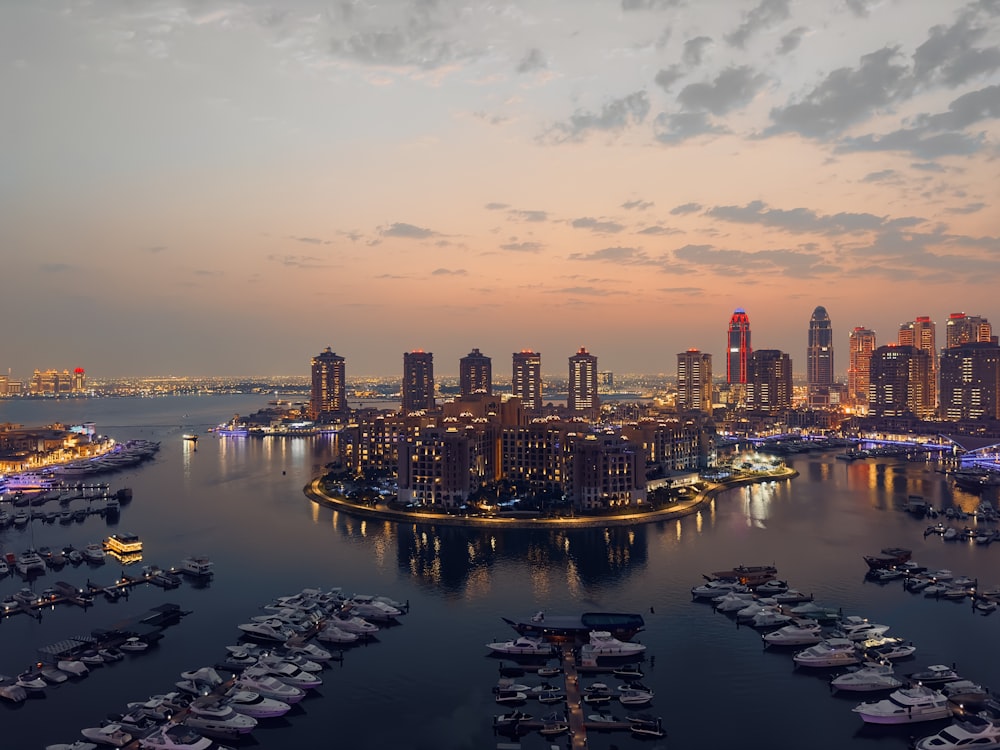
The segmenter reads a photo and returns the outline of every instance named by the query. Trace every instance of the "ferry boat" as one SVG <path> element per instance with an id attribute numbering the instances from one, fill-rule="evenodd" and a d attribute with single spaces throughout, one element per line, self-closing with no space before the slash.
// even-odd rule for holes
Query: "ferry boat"
<path id="1" fill-rule="evenodd" d="M 526 620 L 515 621 L 508 618 L 501 618 L 522 636 L 533 636 L 555 641 L 568 640 L 587 641 L 592 631 L 606 631 L 616 638 L 628 641 L 644 628 L 644 620 L 641 614 L 633 613 L 598 612 L 587 612 L 580 615 L 549 615 L 540 610 Z"/>

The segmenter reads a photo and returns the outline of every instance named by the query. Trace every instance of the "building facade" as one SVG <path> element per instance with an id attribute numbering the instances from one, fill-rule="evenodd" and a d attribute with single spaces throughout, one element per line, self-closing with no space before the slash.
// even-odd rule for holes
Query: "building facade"
<path id="1" fill-rule="evenodd" d="M 991 325 L 986 318 L 979 316 L 970 316 L 963 312 L 950 314 L 946 326 L 946 348 L 951 348 L 970 343 L 996 343 L 997 339 L 993 338 Z"/>
<path id="2" fill-rule="evenodd" d="M 599 414 L 600 408 L 599 403 L 597 373 L 597 357 L 589 353 L 585 348 L 581 347 L 576 354 L 569 358 L 568 394 L 567 409 L 571 416 L 577 415 L 595 419 Z"/>
<path id="3" fill-rule="evenodd" d="M 429 410 L 435 408 L 435 390 L 433 370 L 433 354 L 422 350 L 415 350 L 404 354 L 402 389 L 402 411 L 406 413 L 423 410 Z"/>
<path id="4" fill-rule="evenodd" d="M 712 414 L 712 354 L 701 352 L 697 349 L 690 349 L 677 354 L 677 386 L 678 390 L 676 405 L 678 412 L 691 411 L 699 411 L 708 414 Z"/>
<path id="5" fill-rule="evenodd" d="M 808 333 L 807 360 L 807 382 L 810 393 L 819 389 L 829 389 L 834 383 L 834 347 L 832 323 L 826 310 L 823 306 L 817 306 L 810 319 Z"/>
<path id="6" fill-rule="evenodd" d="M 867 413 L 871 370 L 871 360 L 876 347 L 876 334 L 872 330 L 859 326 L 851 331 L 849 338 L 848 393 L 848 401 L 857 409 Z"/>
<path id="7" fill-rule="evenodd" d="M 577 510 L 613 509 L 646 504 L 645 462 L 640 451 L 628 441 L 617 435 L 599 434 L 574 435 L 571 439 L 569 463 L 567 469 L 566 497 Z"/>
<path id="8" fill-rule="evenodd" d="M 745 384 L 747 380 L 747 370 L 750 356 L 752 352 L 750 327 L 748 315 L 742 308 L 738 308 L 731 317 L 728 330 L 727 343 L 727 383 L 732 384 Z"/>
<path id="9" fill-rule="evenodd" d="M 928 365 L 930 369 L 928 379 L 928 391 L 924 398 L 929 400 L 933 411 L 937 401 L 938 359 L 936 344 L 936 324 L 927 316 L 919 316 L 913 321 L 901 324 L 898 333 L 898 344 L 904 346 L 911 346 L 926 352 L 928 356 Z"/>
<path id="10" fill-rule="evenodd" d="M 542 404 L 541 354 L 530 350 L 523 350 L 513 353 L 512 360 L 513 365 L 512 378 L 512 395 L 520 399 L 524 409 L 531 411 L 541 410 Z"/>
<path id="11" fill-rule="evenodd" d="M 467 355 L 459 360 L 460 395 L 466 397 L 475 394 L 481 394 L 492 395 L 492 371 L 491 358 L 481 353 L 479 349 L 475 348 Z"/>
<path id="12" fill-rule="evenodd" d="M 749 360 L 746 387 L 746 406 L 747 410 L 764 412 L 772 415 L 790 409 L 792 404 L 792 363 L 788 354 L 774 349 L 763 349 L 752 352 Z"/>
<path id="13" fill-rule="evenodd" d="M 919 419 L 926 419 L 934 416 L 935 410 L 932 394 L 930 356 L 924 349 L 909 345 L 890 344 L 876 348 L 872 356 L 869 395 L 869 414 L 877 418 L 914 416 Z"/>
<path id="14" fill-rule="evenodd" d="M 939 414 L 942 419 L 958 421 L 963 420 L 991 420 L 1000 419 L 1000 345 L 990 342 L 971 342 L 945 348 L 941 353 L 940 364 L 940 395 Z"/>
<path id="15" fill-rule="evenodd" d="M 311 384 L 309 417 L 314 420 L 320 419 L 324 414 L 343 413 L 347 411 L 345 364 L 345 359 L 332 351 L 330 347 L 311 359 Z"/>

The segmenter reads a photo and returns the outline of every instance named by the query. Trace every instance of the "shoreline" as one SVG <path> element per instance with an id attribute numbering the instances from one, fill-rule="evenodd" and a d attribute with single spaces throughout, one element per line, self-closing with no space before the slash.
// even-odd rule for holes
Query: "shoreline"
<path id="1" fill-rule="evenodd" d="M 655 510 L 606 516 L 595 516 L 548 518 L 461 517 L 442 513 L 414 513 L 360 505 L 326 494 L 321 487 L 321 478 L 315 478 L 303 488 L 304 494 L 313 502 L 364 518 L 393 522 L 418 523 L 465 527 L 525 529 L 564 528 L 588 528 L 642 524 L 679 518 L 695 513 L 703 505 L 722 491 L 741 486 L 763 482 L 790 479 L 798 476 L 798 471 L 785 466 L 780 473 L 741 477 L 718 483 L 710 483 L 691 500 L 679 501 L 665 508 Z"/>

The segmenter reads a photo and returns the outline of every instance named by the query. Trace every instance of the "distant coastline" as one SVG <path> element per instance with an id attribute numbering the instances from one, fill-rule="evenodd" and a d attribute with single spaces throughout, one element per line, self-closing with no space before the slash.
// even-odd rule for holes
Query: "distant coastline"
<path id="1" fill-rule="evenodd" d="M 356 504 L 344 498 L 327 494 L 322 487 L 322 477 L 317 477 L 303 488 L 305 496 L 314 502 L 364 518 L 394 522 L 421 523 L 466 527 L 522 529 L 571 528 L 587 528 L 611 526 L 624 526 L 657 522 L 690 515 L 698 510 L 716 495 L 725 490 L 744 485 L 795 478 L 798 474 L 797 470 L 784 466 L 772 473 L 743 476 L 724 481 L 710 483 L 693 498 L 672 503 L 667 507 L 654 510 L 602 516 L 581 516 L 550 518 L 523 518 L 455 516 L 443 513 L 417 513 Z"/>

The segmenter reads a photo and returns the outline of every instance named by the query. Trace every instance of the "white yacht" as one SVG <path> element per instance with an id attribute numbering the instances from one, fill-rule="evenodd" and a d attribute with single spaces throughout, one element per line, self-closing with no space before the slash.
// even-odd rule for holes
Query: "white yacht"
<path id="1" fill-rule="evenodd" d="M 953 715 L 952 705 L 943 693 L 924 686 L 895 690 L 888 698 L 880 701 L 861 703 L 853 709 L 866 723 L 881 724 L 902 724 L 943 719 Z"/>
<path id="2" fill-rule="evenodd" d="M 581 656 L 584 660 L 588 657 L 612 656 L 619 657 L 631 657 L 646 651 L 646 646 L 640 643 L 628 641 L 622 641 L 616 638 L 608 631 L 595 630 L 590 632 L 588 643 L 583 645 L 581 649 Z"/>
<path id="3" fill-rule="evenodd" d="M 635 707 L 646 706 L 653 700 L 654 694 L 652 691 L 632 689 L 628 689 L 620 692 L 619 701 L 623 706 L 630 707 Z"/>
<path id="4" fill-rule="evenodd" d="M 736 591 L 749 591 L 748 587 L 736 581 L 714 580 L 710 580 L 703 584 L 696 586 L 691 589 L 692 596 L 696 599 L 711 599 L 729 592 Z"/>
<path id="5" fill-rule="evenodd" d="M 316 634 L 316 639 L 324 643 L 345 644 L 355 643 L 359 638 L 358 634 L 348 632 L 340 628 L 333 624 L 328 624 Z"/>
<path id="6" fill-rule="evenodd" d="M 371 621 L 380 622 L 393 622 L 403 614 L 402 610 L 392 606 L 378 599 L 372 595 L 362 594 L 356 594 L 345 603 L 345 610 Z"/>
<path id="7" fill-rule="evenodd" d="M 206 578 L 213 575 L 213 563 L 205 556 L 191 556 L 182 560 L 179 566 L 179 571 L 184 574 L 198 578 Z"/>
<path id="8" fill-rule="evenodd" d="M 277 627 L 269 621 L 267 622 L 252 622 L 239 624 L 238 627 L 246 637 L 259 641 L 274 643 L 282 643 L 294 635 L 291 630 L 285 628 Z"/>
<path id="9" fill-rule="evenodd" d="M 248 715 L 235 711 L 233 707 L 225 704 L 217 700 L 209 701 L 196 700 L 190 705 L 188 713 L 184 717 L 183 723 L 188 726 L 208 735 L 234 739 L 253 730 L 257 724 L 257 719 Z"/>
<path id="10" fill-rule="evenodd" d="M 294 644 L 286 644 L 284 648 L 287 653 L 300 655 L 308 659 L 318 662 L 326 662 L 333 659 L 333 654 L 329 651 L 318 646 L 312 643 Z"/>
<path id="11" fill-rule="evenodd" d="M 305 690 L 283 682 L 271 675 L 247 669 L 236 680 L 235 686 L 239 689 L 254 692 L 264 697 L 271 698 L 290 704 L 298 703 L 305 695 Z"/>
<path id="12" fill-rule="evenodd" d="M 372 636 L 379 631 L 379 627 L 368 621 L 360 617 L 352 615 L 349 613 L 341 612 L 334 616 L 330 622 L 334 625 L 342 630 L 362 636 Z"/>
<path id="13" fill-rule="evenodd" d="M 766 645 L 781 646 L 808 646 L 820 643 L 823 639 L 822 627 L 818 623 L 812 622 L 810 623 L 795 623 L 786 625 L 762 636 Z"/>
<path id="14" fill-rule="evenodd" d="M 737 611 L 742 609 L 752 602 L 754 598 L 753 594 L 749 592 L 739 592 L 731 591 L 713 599 L 714 606 L 716 610 L 724 613 Z"/>
<path id="15" fill-rule="evenodd" d="M 834 678 L 830 681 L 831 689 L 858 692 L 869 692 L 883 690 L 890 690 L 902 687 L 904 683 L 894 675 L 894 670 L 891 664 L 867 663 L 859 668 Z"/>
<path id="16" fill-rule="evenodd" d="M 754 615 L 750 621 L 750 625 L 755 628 L 775 628 L 789 623 L 793 618 L 789 615 L 783 613 L 779 610 L 774 608 L 765 608 Z"/>
<path id="17" fill-rule="evenodd" d="M 43 558 L 38 554 L 36 550 L 29 548 L 17 556 L 15 564 L 15 568 L 17 572 L 24 576 L 29 576 L 35 573 L 40 573 L 45 571 L 45 564 Z"/>
<path id="18" fill-rule="evenodd" d="M 540 638 L 528 636 L 521 636 L 510 641 L 489 643 L 485 644 L 490 651 L 501 654 L 535 656 L 550 656 L 554 654 L 554 648 L 552 644 Z"/>
<path id="19" fill-rule="evenodd" d="M 795 654 L 793 658 L 795 664 L 799 666 L 824 668 L 856 664 L 861 661 L 855 642 L 845 638 L 827 638 L 817 644 Z"/>
<path id="20" fill-rule="evenodd" d="M 86 544 L 81 553 L 85 561 L 92 564 L 104 564 L 106 561 L 106 554 L 102 545 L 97 543 Z"/>
<path id="21" fill-rule="evenodd" d="M 167 724 L 157 729 L 152 733 L 139 740 L 139 747 L 143 750 L 230 750 L 227 748 L 206 737 L 190 727 L 179 724 Z"/>
<path id="22" fill-rule="evenodd" d="M 265 697 L 254 691 L 234 689 L 228 692 L 224 700 L 237 712 L 259 719 L 277 717 L 281 716 L 288 712 L 291 708 L 290 704 L 280 700 Z"/>
<path id="23" fill-rule="evenodd" d="M 835 626 L 843 635 L 843 637 L 853 641 L 861 641 L 882 635 L 889 630 L 890 626 L 871 622 L 864 618 L 857 616 L 847 616 L 841 618 Z"/>
<path id="24" fill-rule="evenodd" d="M 132 742 L 133 736 L 117 724 L 112 723 L 102 726 L 85 728 L 81 730 L 81 734 L 89 741 L 99 745 L 105 745 L 120 748 Z"/>
<path id="25" fill-rule="evenodd" d="M 287 684 L 304 689 L 319 687 L 323 681 L 321 677 L 315 673 L 301 669 L 290 663 L 278 660 L 262 660 L 258 665 L 245 669 L 244 675 L 251 674 L 270 675 Z"/>

